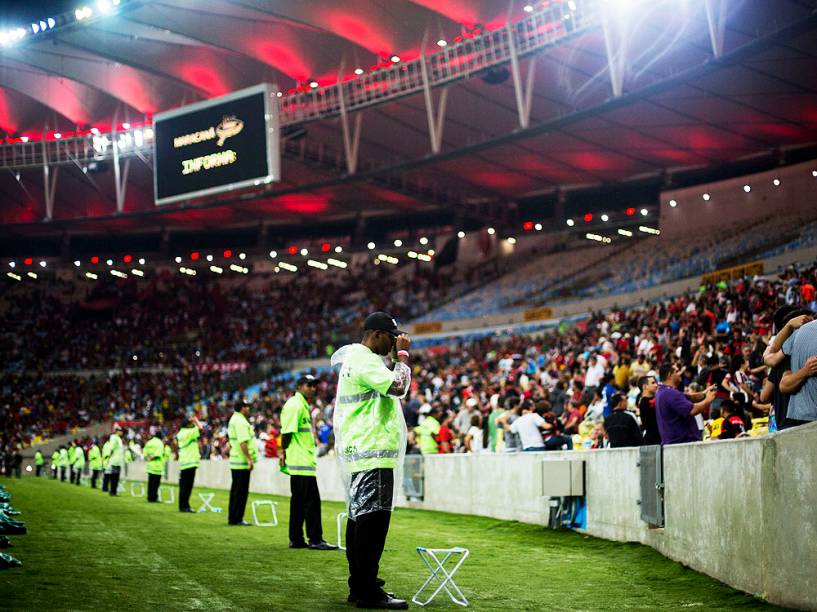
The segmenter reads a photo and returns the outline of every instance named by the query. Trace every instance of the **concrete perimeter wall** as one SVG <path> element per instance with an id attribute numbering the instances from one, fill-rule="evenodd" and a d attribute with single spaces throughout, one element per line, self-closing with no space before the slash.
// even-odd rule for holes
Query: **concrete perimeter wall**
<path id="1" fill-rule="evenodd" d="M 639 449 L 612 449 L 587 452 L 570 452 L 432 456 L 425 460 L 425 499 L 418 503 L 398 499 L 398 505 L 547 525 L 549 510 L 548 497 L 543 494 L 543 462 L 584 459 L 588 534 L 612 540 L 638 542 L 650 545 L 668 557 L 741 590 L 764 597 L 773 603 L 805 609 L 817 609 L 817 423 L 763 437 L 666 447 L 664 451 L 665 505 L 665 528 L 651 530 L 640 518 Z M 289 479 L 278 472 L 277 461 L 262 461 L 252 475 L 251 491 L 288 496 Z M 335 460 L 325 457 L 319 461 L 318 476 L 322 499 L 341 501 L 344 497 Z M 230 487 L 229 465 L 221 460 L 202 463 L 196 478 L 196 485 L 225 489 Z M 130 465 L 128 479 L 144 479 L 142 464 Z M 175 464 L 171 466 L 170 481 L 175 481 L 179 475 Z"/>

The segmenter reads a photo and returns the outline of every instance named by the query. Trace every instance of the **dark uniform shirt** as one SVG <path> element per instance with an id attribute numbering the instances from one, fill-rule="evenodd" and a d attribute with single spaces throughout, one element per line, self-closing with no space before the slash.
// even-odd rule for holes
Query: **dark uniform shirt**
<path id="1" fill-rule="evenodd" d="M 604 419 L 604 425 L 610 444 L 612 448 L 641 446 L 642 442 L 641 430 L 634 415 L 630 412 L 626 410 L 616 410 Z"/>
<path id="2" fill-rule="evenodd" d="M 655 409 L 655 397 L 648 398 L 643 396 L 639 402 L 639 412 L 644 430 L 643 445 L 661 445 L 661 440 L 660 433 L 658 429 L 657 419 Z"/>

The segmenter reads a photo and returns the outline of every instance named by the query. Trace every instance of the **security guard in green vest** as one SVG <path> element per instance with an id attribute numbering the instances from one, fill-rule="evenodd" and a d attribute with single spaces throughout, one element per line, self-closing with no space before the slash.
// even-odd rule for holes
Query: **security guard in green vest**
<path id="1" fill-rule="evenodd" d="M 176 437 L 178 449 L 178 457 L 180 473 L 179 480 L 179 503 L 178 507 L 180 512 L 192 513 L 194 512 L 190 506 L 190 499 L 197 469 L 200 464 L 201 455 L 200 446 L 200 439 L 203 426 L 194 415 L 191 419 L 185 418 L 182 422 Z"/>
<path id="2" fill-rule="evenodd" d="M 82 472 L 85 466 L 86 461 L 84 448 L 81 444 L 77 443 L 74 448 L 73 460 L 72 467 L 73 483 L 80 486 Z"/>
<path id="3" fill-rule="evenodd" d="M 338 548 L 324 541 L 321 520 L 321 503 L 316 475 L 317 460 L 315 439 L 313 430 L 309 403 L 314 400 L 318 381 L 314 376 L 306 375 L 300 377 L 296 382 L 296 392 L 283 406 L 281 416 L 281 428 L 283 453 L 281 471 L 290 475 L 291 494 L 290 507 L 289 548 L 309 548 L 317 550 L 334 550 Z M 308 542 L 304 540 L 303 523 L 305 522 Z"/>
<path id="4" fill-rule="evenodd" d="M 435 407 L 414 430 L 417 436 L 420 450 L 423 455 L 429 454 L 433 455 L 438 453 L 438 445 L 436 437 L 439 433 L 441 427 L 439 419 L 440 415 L 440 410 Z"/>
<path id="5" fill-rule="evenodd" d="M 366 317 L 362 342 L 341 348 L 332 358 L 332 366 L 340 366 L 335 404 L 334 423 L 336 431 L 336 447 L 341 467 L 341 475 L 347 488 L 348 512 L 346 539 L 349 574 L 349 601 L 362 608 L 407 609 L 408 603 L 383 590 L 384 581 L 377 576 L 380 562 L 387 535 L 393 506 L 394 472 L 404 456 L 406 441 L 406 428 L 399 399 L 408 393 L 412 373 L 408 365 L 410 338 L 398 329 L 396 321 L 387 313 L 376 312 Z M 383 357 L 392 354 L 392 370 L 384 363 Z"/>
<path id="6" fill-rule="evenodd" d="M 159 503 L 158 495 L 161 479 L 164 469 L 164 444 L 158 434 L 154 433 L 153 435 L 144 446 L 143 453 L 146 463 L 146 472 L 148 477 L 147 494 L 147 501 L 150 503 Z"/>
<path id="7" fill-rule="evenodd" d="M 89 468 L 91 471 L 91 487 L 96 489 L 97 481 L 102 470 L 102 456 L 97 438 L 94 438 L 93 443 L 88 452 L 88 458 Z"/>
<path id="8" fill-rule="evenodd" d="M 59 456 L 58 463 L 60 470 L 60 481 L 63 482 L 65 481 L 70 462 L 69 461 L 69 457 L 68 450 L 63 444 L 59 450 Z"/>
<path id="9" fill-rule="evenodd" d="M 112 444 L 111 439 L 113 434 L 110 435 L 103 445 L 101 450 L 102 458 L 103 473 L 102 492 L 109 492 L 111 470 L 110 465 L 110 461 Z"/>
<path id="10" fill-rule="evenodd" d="M 55 449 L 52 454 L 51 459 L 51 463 L 50 467 L 51 471 L 51 478 L 56 480 L 58 475 L 59 459 L 59 450 Z"/>
<path id="11" fill-rule="evenodd" d="M 164 444 L 164 476 L 166 480 L 169 476 L 169 463 L 172 459 L 173 451 L 170 438 L 167 437 L 163 440 Z"/>
<path id="12" fill-rule="evenodd" d="M 122 470 L 125 463 L 125 446 L 122 439 L 123 431 L 120 426 L 115 425 L 113 433 L 110 438 L 111 445 L 110 448 L 110 460 L 109 465 L 111 470 L 109 484 L 109 496 L 117 496 L 120 476 Z"/>
<path id="13" fill-rule="evenodd" d="M 230 447 L 230 453 L 229 457 L 232 479 L 229 503 L 228 524 L 236 526 L 240 525 L 249 526 L 250 524 L 243 520 L 249 489 L 250 475 L 257 457 L 257 451 L 253 427 L 248 420 L 250 405 L 243 401 L 238 401 L 228 424 L 228 432 Z"/>
<path id="14" fill-rule="evenodd" d="M 44 466 L 44 461 L 45 463 L 44 457 L 41 451 L 37 450 L 34 457 L 35 465 L 35 476 L 40 477 L 42 473 Z"/>

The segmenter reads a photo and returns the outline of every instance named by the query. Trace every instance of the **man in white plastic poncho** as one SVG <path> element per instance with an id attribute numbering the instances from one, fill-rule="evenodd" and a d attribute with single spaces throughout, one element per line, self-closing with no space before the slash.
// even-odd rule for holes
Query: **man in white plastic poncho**
<path id="1" fill-rule="evenodd" d="M 350 594 L 348 600 L 360 608 L 407 609 L 408 603 L 383 590 L 384 581 L 377 576 L 380 560 L 385 544 L 394 502 L 394 485 L 401 482 L 400 473 L 406 448 L 406 428 L 400 401 L 409 391 L 412 370 L 408 367 L 410 338 L 399 330 L 394 318 L 383 312 L 375 312 L 365 319 L 362 343 L 344 346 L 332 356 L 332 365 L 339 368 L 338 387 L 335 401 L 334 420 L 336 447 L 347 496 L 348 516 L 346 539 Z M 383 358 L 391 355 L 392 367 L 387 366 Z"/>

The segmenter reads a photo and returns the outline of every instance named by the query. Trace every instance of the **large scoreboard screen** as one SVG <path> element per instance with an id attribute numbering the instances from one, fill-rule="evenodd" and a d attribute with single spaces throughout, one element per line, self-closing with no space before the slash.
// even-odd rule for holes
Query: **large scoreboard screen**
<path id="1" fill-rule="evenodd" d="M 223 96 L 158 114 L 154 117 L 154 189 L 156 205 L 160 205 L 249 187 L 280 180 L 280 142 L 277 99 L 269 85 L 262 84 Z"/>

